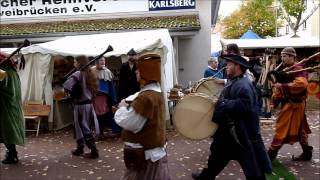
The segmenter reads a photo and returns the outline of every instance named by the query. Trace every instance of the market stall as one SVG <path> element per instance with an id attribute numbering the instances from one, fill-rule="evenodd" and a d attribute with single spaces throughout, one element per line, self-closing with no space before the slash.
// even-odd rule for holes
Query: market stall
<path id="1" fill-rule="evenodd" d="M 31 100 L 36 100 L 45 102 L 45 104 L 52 105 L 52 110 L 48 119 L 49 125 L 49 129 L 58 129 L 63 127 L 72 121 L 72 118 L 65 115 L 70 113 L 68 109 L 71 109 L 68 102 L 55 102 L 53 96 L 53 91 L 55 83 L 61 81 L 61 77 L 68 69 L 72 68 L 73 57 L 79 55 L 96 56 L 105 50 L 109 44 L 115 50 L 104 55 L 107 59 L 120 58 L 121 62 L 127 61 L 126 53 L 133 47 L 138 53 L 153 52 L 158 53 L 161 57 L 163 65 L 162 81 L 161 84 L 165 93 L 177 83 L 176 70 L 174 62 L 174 52 L 171 38 L 167 29 L 142 31 L 116 33 L 74 36 L 68 36 L 57 40 L 39 44 L 35 44 L 22 49 L 22 53 L 26 60 L 25 70 L 18 71 L 21 79 L 22 93 L 22 98 L 23 102 Z M 167 110 L 166 120 L 169 120 L 169 114 Z"/>

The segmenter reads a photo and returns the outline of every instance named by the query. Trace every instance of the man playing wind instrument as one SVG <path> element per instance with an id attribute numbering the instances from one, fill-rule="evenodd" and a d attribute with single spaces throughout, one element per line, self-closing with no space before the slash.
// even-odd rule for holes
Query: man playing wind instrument
<path id="1" fill-rule="evenodd" d="M 299 142 L 302 148 L 303 152 L 299 157 L 293 157 L 293 160 L 300 161 L 306 161 L 311 160 L 313 147 L 308 144 L 308 136 L 311 132 L 306 118 L 305 111 L 306 102 L 307 94 L 307 87 L 308 83 L 307 79 L 307 75 L 305 71 L 294 73 L 287 77 L 291 79 L 290 82 L 284 83 L 276 83 L 273 85 L 277 90 L 273 93 L 272 98 L 273 103 L 275 107 L 281 102 L 282 107 L 280 112 L 276 121 L 276 128 L 274 137 L 270 147 L 269 148 L 268 153 L 271 160 L 275 159 L 279 150 L 283 144 L 292 144 L 296 142 Z M 296 64 L 296 53 L 295 49 L 291 47 L 287 47 L 282 50 L 281 55 L 282 62 L 285 67 L 291 67 L 295 70 L 303 69 L 303 65 L 299 64 Z"/>

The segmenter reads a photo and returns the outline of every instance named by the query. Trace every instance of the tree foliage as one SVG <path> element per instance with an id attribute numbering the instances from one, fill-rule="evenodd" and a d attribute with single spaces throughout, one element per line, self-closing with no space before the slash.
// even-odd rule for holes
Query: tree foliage
<path id="1" fill-rule="evenodd" d="M 303 20 L 302 18 L 302 14 L 306 9 L 306 7 L 304 3 L 304 0 L 280 0 L 280 6 L 283 12 L 283 18 L 288 22 L 289 26 L 292 30 L 294 32 L 294 36 L 296 36 L 296 33 L 299 28 L 303 23 L 304 22 L 319 8 L 319 1 L 317 5 L 316 3 L 315 5 L 309 14 Z"/>
<path id="2" fill-rule="evenodd" d="M 275 36 L 276 32 L 276 20 L 277 22 L 275 10 L 272 6 L 273 0 L 248 0 L 243 3 L 240 7 L 240 9 L 236 11 L 229 16 L 225 17 L 222 21 L 222 25 L 224 26 L 223 36 L 226 38 L 238 38 L 249 29 L 251 29 L 261 37 L 271 36 Z"/>
<path id="3" fill-rule="evenodd" d="M 281 0 L 280 2 L 286 11 L 287 14 L 294 17 L 298 17 L 304 10 L 305 12 L 306 7 L 304 5 L 304 0 Z"/>

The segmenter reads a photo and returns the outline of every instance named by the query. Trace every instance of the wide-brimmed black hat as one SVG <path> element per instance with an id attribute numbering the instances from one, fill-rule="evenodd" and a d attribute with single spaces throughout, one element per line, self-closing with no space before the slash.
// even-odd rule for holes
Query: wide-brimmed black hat
<path id="1" fill-rule="evenodd" d="M 130 50 L 127 54 L 127 55 L 132 56 L 137 55 L 137 53 L 133 48 L 131 49 Z"/>
<path id="2" fill-rule="evenodd" d="M 225 59 L 227 61 L 231 61 L 240 65 L 241 66 L 246 67 L 244 68 L 249 68 L 249 64 L 247 60 L 241 56 L 239 55 L 234 55 L 228 54 L 230 55 L 222 55 L 221 58 Z"/>

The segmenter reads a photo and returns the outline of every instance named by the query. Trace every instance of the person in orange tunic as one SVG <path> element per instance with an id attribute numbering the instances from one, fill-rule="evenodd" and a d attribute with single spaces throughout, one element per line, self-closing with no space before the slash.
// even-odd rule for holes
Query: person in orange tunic
<path id="1" fill-rule="evenodd" d="M 276 121 L 276 127 L 274 137 L 270 147 L 269 148 L 268 153 L 271 160 L 275 159 L 279 150 L 283 144 L 292 144 L 296 142 L 299 142 L 302 148 L 303 152 L 300 156 L 296 157 L 291 157 L 296 161 L 306 161 L 311 160 L 313 147 L 308 144 L 308 136 L 311 132 L 306 117 L 305 113 L 305 109 L 307 93 L 307 86 L 308 84 L 306 72 L 305 71 L 292 74 L 290 74 L 289 81 L 288 83 L 275 83 L 274 86 L 277 90 L 272 94 L 272 100 L 275 106 L 281 102 L 282 107 L 280 112 Z M 287 47 L 282 50 L 281 54 L 281 58 L 284 66 L 287 67 L 293 66 L 293 70 L 298 70 L 303 68 L 303 66 L 296 63 L 296 53 L 295 49 L 291 47 Z"/>

